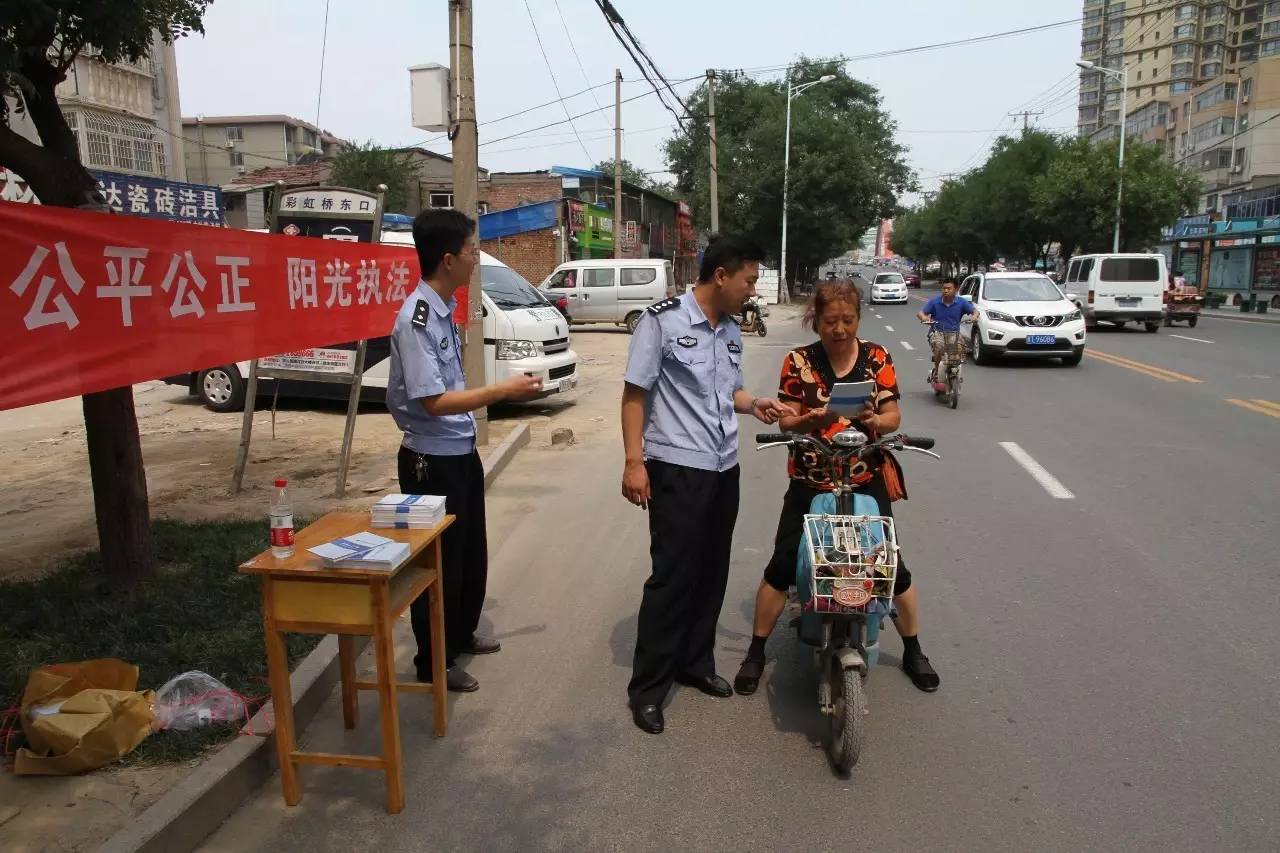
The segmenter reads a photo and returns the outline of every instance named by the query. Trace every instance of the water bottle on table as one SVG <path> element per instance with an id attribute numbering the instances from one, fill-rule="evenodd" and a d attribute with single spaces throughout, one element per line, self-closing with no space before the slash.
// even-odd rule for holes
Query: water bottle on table
<path id="1" fill-rule="evenodd" d="M 275 491 L 270 510 L 271 551 L 273 556 L 280 559 L 294 555 L 294 530 L 292 509 L 287 490 L 287 479 L 280 478 L 275 480 Z"/>

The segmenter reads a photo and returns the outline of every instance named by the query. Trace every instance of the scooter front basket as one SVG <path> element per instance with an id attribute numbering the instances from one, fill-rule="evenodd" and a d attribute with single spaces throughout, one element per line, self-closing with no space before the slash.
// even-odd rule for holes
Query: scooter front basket
<path id="1" fill-rule="evenodd" d="M 893 520 L 887 516 L 805 515 L 797 583 L 801 601 L 806 612 L 851 614 L 858 613 L 871 615 L 885 612 L 892 596 L 898 563 L 898 551 Z"/>

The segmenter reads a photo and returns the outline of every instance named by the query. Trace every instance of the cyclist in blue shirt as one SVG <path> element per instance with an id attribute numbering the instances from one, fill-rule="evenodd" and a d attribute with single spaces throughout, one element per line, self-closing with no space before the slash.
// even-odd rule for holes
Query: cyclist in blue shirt
<path id="1" fill-rule="evenodd" d="M 970 300 L 957 298 L 957 283 L 952 277 L 943 280 L 941 295 L 931 299 L 917 315 L 921 323 L 935 322 L 935 326 L 928 336 L 933 356 L 933 370 L 928 380 L 931 384 L 937 380 L 937 370 L 944 353 L 942 332 L 959 332 L 961 319 L 967 315 L 976 315 L 976 308 Z"/>

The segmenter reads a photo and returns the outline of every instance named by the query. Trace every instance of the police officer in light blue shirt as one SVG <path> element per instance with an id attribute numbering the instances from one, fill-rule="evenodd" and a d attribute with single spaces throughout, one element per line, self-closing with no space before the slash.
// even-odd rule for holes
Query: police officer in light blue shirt
<path id="1" fill-rule="evenodd" d="M 691 291 L 649 307 L 636 328 L 629 352 L 622 403 L 622 426 L 625 456 L 623 497 L 649 511 L 652 572 L 645 585 L 638 621 L 633 673 L 628 690 L 634 722 L 644 731 L 657 734 L 665 728 L 661 704 L 674 681 L 718 697 L 731 697 L 733 688 L 716 674 L 713 653 L 715 630 L 726 587 L 732 537 L 739 503 L 738 414 L 752 414 L 766 425 L 793 411 L 773 398 L 754 398 L 743 389 L 741 333 L 733 317 L 753 292 L 763 253 L 741 240 L 719 236 L 705 250 L 698 283 Z"/>
<path id="2" fill-rule="evenodd" d="M 503 400 L 530 400 L 541 392 L 541 379 L 524 375 L 499 384 L 468 390 L 465 385 L 460 337 L 453 321 L 456 289 L 468 285 L 479 259 L 474 221 L 458 210 L 426 210 L 413 221 L 413 235 L 423 278 L 398 312 L 392 333 L 387 406 L 404 436 L 397 463 L 402 493 L 443 495 L 455 521 L 442 536 L 443 568 L 442 589 L 445 618 L 447 686 L 452 691 L 469 692 L 478 688 L 478 682 L 455 663 L 459 654 L 486 654 L 500 650 L 498 642 L 475 635 L 485 595 L 487 575 L 487 550 L 483 466 L 475 447 L 476 433 L 473 412 Z M 431 681 L 432 657 L 427 597 L 421 596 L 411 606 L 412 625 L 419 650 L 415 662 L 419 681 Z"/>

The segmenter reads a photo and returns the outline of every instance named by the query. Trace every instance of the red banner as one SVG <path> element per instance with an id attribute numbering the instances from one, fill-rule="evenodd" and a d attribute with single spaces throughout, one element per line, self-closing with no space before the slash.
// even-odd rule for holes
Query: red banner
<path id="1" fill-rule="evenodd" d="M 419 282 L 417 257 L 412 248 L 255 233 L 0 201 L 0 385 L 0 410 L 33 404 L 300 349 L 388 335 L 398 309 Z M 466 324 L 466 290 L 459 291 L 456 322 Z"/>

